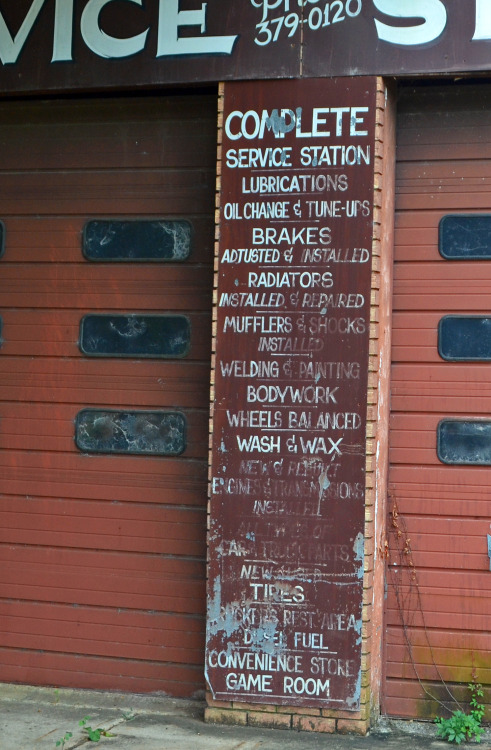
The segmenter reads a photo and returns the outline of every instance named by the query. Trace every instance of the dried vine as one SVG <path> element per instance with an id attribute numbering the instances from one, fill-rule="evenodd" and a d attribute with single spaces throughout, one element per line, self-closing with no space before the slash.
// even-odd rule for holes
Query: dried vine
<path id="1" fill-rule="evenodd" d="M 386 559 L 391 583 L 394 592 L 403 630 L 404 639 L 411 663 L 417 680 L 422 690 L 431 700 L 436 702 L 444 708 L 448 709 L 447 705 L 431 693 L 425 685 L 419 674 L 416 662 L 413 655 L 413 647 L 409 632 L 416 614 L 420 615 L 423 627 L 423 631 L 433 666 L 440 682 L 444 687 L 451 703 L 456 705 L 460 710 L 464 710 L 444 679 L 436 662 L 425 619 L 417 573 L 412 554 L 411 542 L 404 517 L 399 512 L 396 499 L 392 496 L 388 497 L 392 504 L 391 517 L 391 534 L 394 541 L 394 551 L 398 556 L 398 563 L 390 562 L 389 557 L 390 544 L 386 541 L 382 553 Z M 409 578 L 408 593 L 404 593 L 401 577 L 397 571 L 406 572 Z"/>

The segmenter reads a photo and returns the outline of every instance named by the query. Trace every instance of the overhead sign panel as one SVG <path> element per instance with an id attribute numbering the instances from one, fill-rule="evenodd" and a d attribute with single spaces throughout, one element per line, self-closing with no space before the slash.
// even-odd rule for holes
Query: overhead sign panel
<path id="1" fill-rule="evenodd" d="M 400 75 L 491 70 L 491 6 L 488 0 L 299 0 L 236 0 L 226 3 L 221 0 L 25 0 L 0 0 L 0 92 L 121 88 L 236 79 L 252 79 L 385 74 Z"/>

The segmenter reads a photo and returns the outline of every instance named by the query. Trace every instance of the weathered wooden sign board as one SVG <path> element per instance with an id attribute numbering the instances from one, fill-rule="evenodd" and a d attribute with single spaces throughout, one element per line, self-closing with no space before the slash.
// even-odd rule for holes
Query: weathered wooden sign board
<path id="1" fill-rule="evenodd" d="M 213 450 L 211 496 L 207 679 L 216 698 L 288 705 L 306 705 L 355 710 L 360 705 L 366 418 L 373 204 L 375 79 L 311 81 L 226 84 L 223 140 Z"/>
<path id="2" fill-rule="evenodd" d="M 307 0 L 207 0 L 57 0 L 0 0 L 0 92 L 31 92 L 79 90 L 130 89 L 202 81 L 379 74 L 404 75 L 489 70 L 491 66 L 491 6 L 488 0 L 419 0 Z"/>

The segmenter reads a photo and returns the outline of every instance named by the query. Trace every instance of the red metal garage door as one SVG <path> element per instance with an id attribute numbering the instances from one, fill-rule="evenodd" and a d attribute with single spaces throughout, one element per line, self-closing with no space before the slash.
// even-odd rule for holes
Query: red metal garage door
<path id="1" fill-rule="evenodd" d="M 437 434 L 441 420 L 472 421 L 491 417 L 491 361 L 451 361 L 440 357 L 438 327 L 444 316 L 491 316 L 491 259 L 446 259 L 439 253 L 439 222 L 445 215 L 491 214 L 491 88 L 449 85 L 405 91 L 401 97 L 398 128 L 395 268 L 389 520 L 390 553 L 388 575 L 385 712 L 392 715 L 424 718 L 443 712 L 438 700 L 452 706 L 444 681 L 461 700 L 470 698 L 465 685 L 475 677 L 481 684 L 491 684 L 491 577 L 487 543 L 491 520 L 491 465 L 445 464 L 437 456 Z M 440 455 L 446 451 L 446 438 L 441 431 Z M 467 243 L 460 237 L 460 245 L 468 252 Z M 450 344 L 458 338 L 450 330 Z"/>
<path id="2" fill-rule="evenodd" d="M 186 697 L 203 688 L 204 577 L 205 535 L 216 124 L 216 98 L 195 95 L 87 101 L 6 102 L 0 107 L 0 217 L 4 224 L 5 251 L 0 260 L 1 345 L 0 352 L 0 681 L 142 691 L 161 691 Z M 105 235 L 99 244 L 103 254 L 97 261 L 83 257 L 85 223 L 109 218 L 112 223 L 96 225 L 112 234 L 120 228 L 145 231 L 149 219 L 165 221 L 168 235 L 184 225 L 190 244 L 191 255 L 183 261 L 178 250 L 169 261 L 124 256 L 119 260 L 104 255 Z M 153 455 L 153 448 L 133 456 L 132 445 L 116 443 L 116 453 L 106 451 L 104 439 L 95 451 L 74 439 L 80 412 L 96 422 L 118 438 L 131 418 L 136 432 L 163 429 L 147 411 L 178 413 L 170 427 L 179 433 L 177 455 Z M 176 316 L 190 342 L 161 356 L 129 349 L 121 356 L 98 346 L 92 334 L 81 331 L 83 317 L 128 337 L 161 319 L 166 325 Z"/>

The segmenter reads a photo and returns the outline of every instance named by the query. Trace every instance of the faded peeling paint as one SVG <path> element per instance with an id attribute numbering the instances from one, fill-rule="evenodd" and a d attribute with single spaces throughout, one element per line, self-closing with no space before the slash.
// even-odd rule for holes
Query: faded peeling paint
<path id="1" fill-rule="evenodd" d="M 359 708 L 361 696 L 361 684 L 362 678 L 361 669 L 360 667 L 358 674 L 355 690 L 352 696 L 347 698 L 347 704 L 348 708 L 355 710 Z"/>
<path id="2" fill-rule="evenodd" d="M 360 532 L 357 536 L 354 543 L 353 548 L 355 555 L 355 561 L 360 563 L 357 572 L 358 578 L 363 579 L 364 573 L 364 550 L 365 544 L 364 535 Z"/>
<path id="3" fill-rule="evenodd" d="M 208 624 L 207 673 L 217 699 L 284 705 L 358 709 L 364 562 L 365 412 L 368 367 L 371 264 L 369 249 L 372 235 L 373 164 L 369 158 L 357 159 L 355 151 L 373 154 L 373 133 L 364 138 L 360 121 L 371 130 L 375 109 L 375 87 L 364 82 L 356 89 L 331 80 L 328 86 L 314 82 L 257 88 L 246 81 L 225 96 L 221 186 L 228 205 L 236 207 L 220 224 L 218 258 L 236 248 L 277 246 L 280 256 L 265 271 L 245 256 L 233 263 L 219 263 L 216 317 L 216 363 L 214 386 L 214 435 L 211 481 L 211 526 L 215 535 L 210 546 L 210 611 L 216 615 Z M 311 169 L 310 180 L 289 204 L 280 207 L 290 222 L 285 229 L 273 226 L 264 213 L 253 219 L 243 210 L 252 174 L 251 160 L 264 162 L 264 192 L 273 189 L 278 179 L 265 173 L 282 159 L 284 177 L 298 182 L 298 175 L 288 172 L 294 163 Z M 325 169 L 336 154 L 350 167 L 345 187 L 328 186 Z M 333 305 L 330 287 L 347 299 L 361 300 L 355 315 Z M 316 246 L 333 242 L 350 248 L 327 259 Z M 243 290 L 253 309 L 237 309 L 237 289 Z M 329 229 L 314 226 L 313 215 L 329 216 Z M 332 126 L 332 145 L 326 148 L 327 126 Z M 347 111 L 358 112 L 350 127 Z M 263 287 L 259 296 L 246 291 Z M 236 146 L 242 146 L 239 165 Z M 280 270 L 288 262 L 288 273 Z"/>

